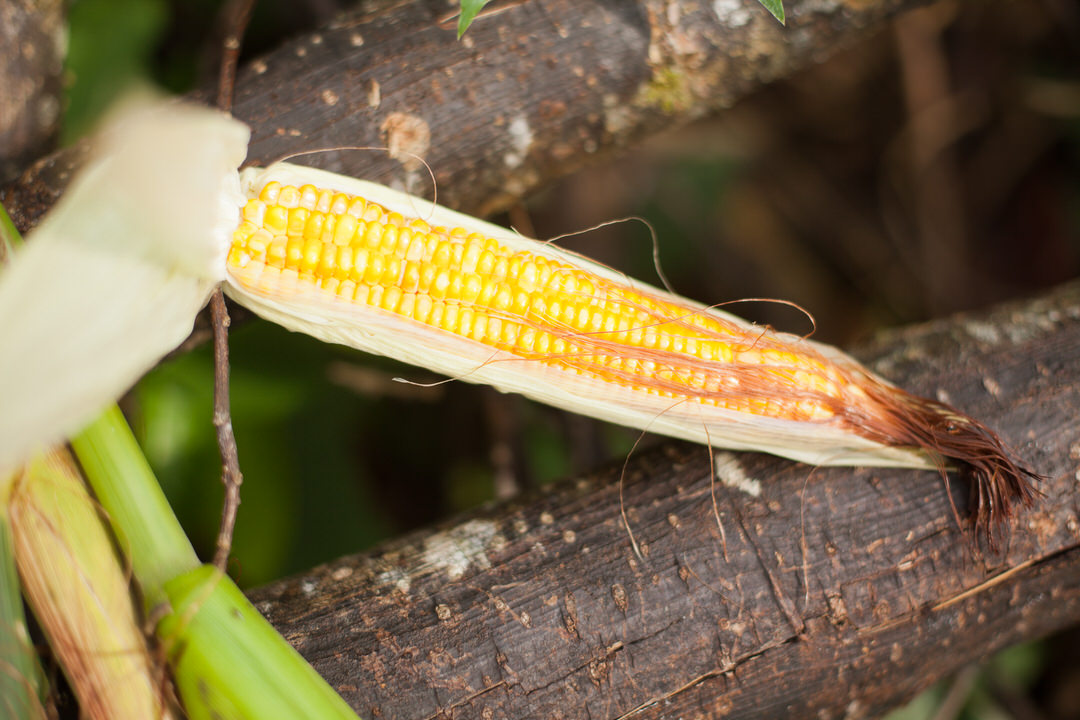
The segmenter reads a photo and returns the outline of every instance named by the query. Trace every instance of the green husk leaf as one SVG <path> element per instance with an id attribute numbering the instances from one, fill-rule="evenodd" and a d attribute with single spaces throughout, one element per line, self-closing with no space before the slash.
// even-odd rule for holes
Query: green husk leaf
<path id="1" fill-rule="evenodd" d="M 759 0 L 762 6 L 766 8 L 782 25 L 786 24 L 785 10 L 784 9 L 782 0 Z"/>
<path id="2" fill-rule="evenodd" d="M 230 578 L 211 565 L 205 565 L 172 580 L 165 587 L 172 610 L 159 624 L 157 633 L 167 651 L 174 670 L 177 688 L 191 720 L 262 720 L 266 718 L 309 718 L 353 720 L 357 717 L 345 702 L 255 609 Z"/>
<path id="3" fill-rule="evenodd" d="M 459 17 L 457 33 L 458 40 L 461 39 L 479 12 L 491 0 L 461 0 L 461 11 Z"/>

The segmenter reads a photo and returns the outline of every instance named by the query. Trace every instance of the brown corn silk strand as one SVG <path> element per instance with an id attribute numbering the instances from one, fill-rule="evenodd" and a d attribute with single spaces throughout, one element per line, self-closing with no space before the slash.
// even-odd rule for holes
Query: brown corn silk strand
<path id="1" fill-rule="evenodd" d="M 763 328 L 747 325 L 675 297 L 622 284 L 577 265 L 563 254 L 557 259 L 508 246 L 498 240 L 466 229 L 434 227 L 351 194 L 308 186 L 295 187 L 269 181 L 246 206 L 227 262 L 231 276 L 247 291 L 288 302 L 290 294 L 323 297 L 328 306 L 357 305 L 491 348 L 491 363 L 537 362 L 559 373 L 580 376 L 670 401 L 670 405 L 722 409 L 752 421 L 765 418 L 843 431 L 885 447 L 916 449 L 944 474 L 947 463 L 955 464 L 970 477 L 976 526 L 990 537 L 1017 505 L 1033 503 L 1038 476 L 1014 463 L 993 430 L 943 404 L 910 395 L 867 371 L 843 354 Z"/>

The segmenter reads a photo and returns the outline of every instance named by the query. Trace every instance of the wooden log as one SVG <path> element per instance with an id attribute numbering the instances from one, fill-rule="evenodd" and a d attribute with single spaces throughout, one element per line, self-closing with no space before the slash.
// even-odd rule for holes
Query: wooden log
<path id="1" fill-rule="evenodd" d="M 975 547 L 973 533 L 957 528 L 942 477 L 930 471 L 815 468 L 753 453 L 719 453 L 719 482 L 712 483 L 706 449 L 668 441 L 639 454 L 586 477 L 567 480 L 536 496 L 496 505 L 253 592 L 257 605 L 364 718 L 676 718 L 873 717 L 961 667 L 1009 644 L 1041 636 L 1080 620 L 1080 526 L 1077 490 L 1080 458 L 1080 283 L 1072 283 L 1042 298 L 901 330 L 858 352 L 876 369 L 910 390 L 947 400 L 997 429 L 1024 462 L 1047 476 L 1043 499 L 1013 520 L 1008 540 L 996 551 Z M 952 501 L 964 516 L 968 490 L 952 475 Z M 623 511 L 642 554 L 634 553 Z"/>
<path id="2" fill-rule="evenodd" d="M 442 203 L 479 215 L 489 214 L 589 162 L 609 156 L 646 137 L 730 105 L 756 87 L 812 63 L 923 0 L 878 0 L 854 2 L 787 1 L 789 19 L 786 29 L 753 2 L 687 2 L 675 4 L 660 0 L 581 3 L 570 0 L 507 3 L 504 12 L 477 20 L 462 42 L 457 41 L 451 5 L 425 0 L 363 3 L 317 32 L 300 36 L 246 65 L 237 76 L 234 114 L 254 128 L 248 162 L 265 164 L 297 152 L 349 146 L 389 148 L 392 152 L 335 150 L 306 158 L 305 162 L 366 179 L 403 185 L 430 196 L 430 180 L 417 155 L 433 169 Z M 24 233 L 58 197 L 78 159 L 66 151 L 43 159 L 0 197 Z M 197 96 L 208 100 L 216 94 L 208 90 Z"/>

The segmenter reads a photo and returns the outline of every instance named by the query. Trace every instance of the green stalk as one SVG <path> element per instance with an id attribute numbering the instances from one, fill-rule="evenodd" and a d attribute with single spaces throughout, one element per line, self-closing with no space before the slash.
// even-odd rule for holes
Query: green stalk
<path id="1" fill-rule="evenodd" d="M 152 608 L 165 600 L 164 585 L 170 579 L 198 567 L 200 562 L 189 540 L 181 527 L 119 408 L 114 405 L 105 411 L 70 442 L 99 501 L 109 516 L 122 551 L 126 554 L 142 590 L 147 608 Z"/>

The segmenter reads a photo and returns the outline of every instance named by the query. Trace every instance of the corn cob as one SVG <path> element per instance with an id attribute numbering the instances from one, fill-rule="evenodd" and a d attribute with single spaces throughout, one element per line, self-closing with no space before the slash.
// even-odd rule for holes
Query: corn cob
<path id="1" fill-rule="evenodd" d="M 750 324 L 734 316 L 650 287 L 564 250 L 377 185 L 283 163 L 267 170 L 245 169 L 240 180 L 247 199 L 226 261 L 227 291 L 242 304 L 292 330 L 411 363 L 470 382 L 481 382 L 563 408 L 625 425 L 733 449 L 760 450 L 817 465 L 859 465 L 943 468 L 951 462 L 972 472 L 977 524 L 987 528 L 1008 517 L 1017 501 L 1028 504 L 1035 498 L 1034 474 L 1014 464 L 993 432 L 950 407 L 903 392 L 832 347 Z"/>

